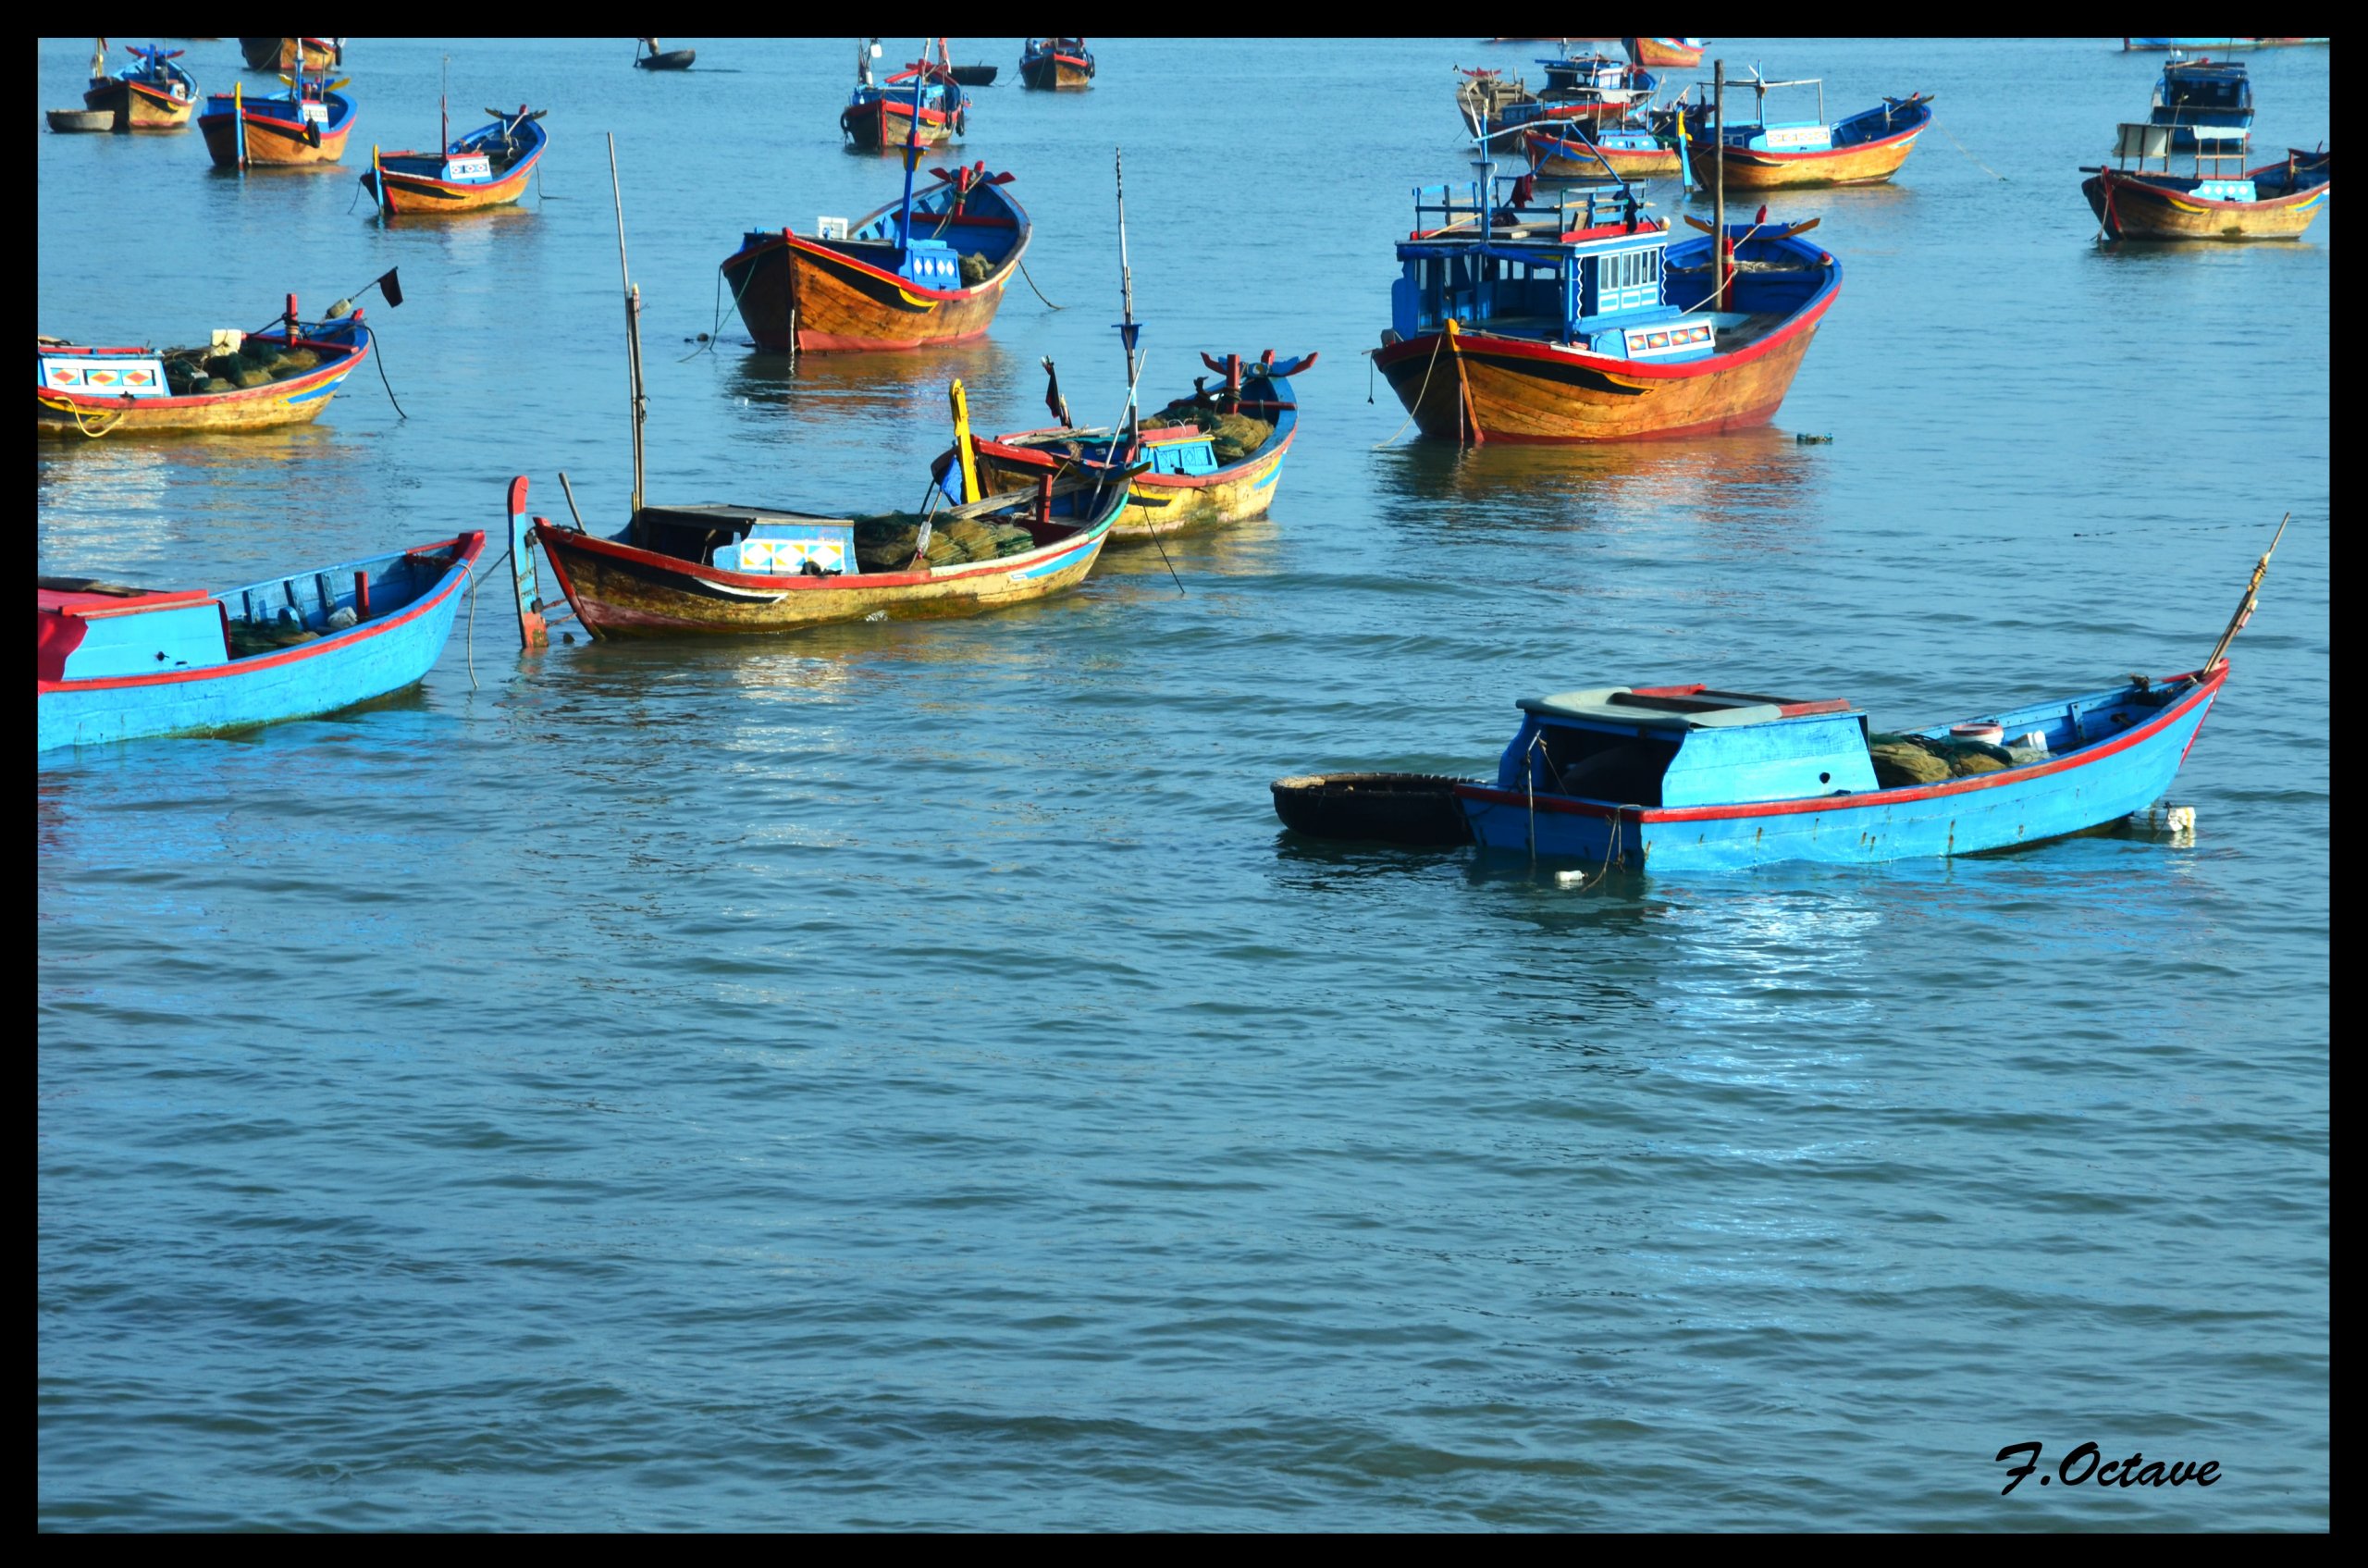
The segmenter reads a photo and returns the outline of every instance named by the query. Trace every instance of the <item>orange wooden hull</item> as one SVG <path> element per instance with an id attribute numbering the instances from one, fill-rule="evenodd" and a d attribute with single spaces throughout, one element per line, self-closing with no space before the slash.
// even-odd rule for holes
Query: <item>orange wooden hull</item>
<path id="1" fill-rule="evenodd" d="M 189 128 L 196 109 L 196 98 L 176 99 L 169 94 L 117 79 L 95 85 L 83 96 L 89 109 L 112 112 L 116 117 L 114 129 L 117 131 L 157 132 L 182 131 Z"/>
<path id="2" fill-rule="evenodd" d="M 2236 241 L 2297 239 L 2310 227 L 2331 191 L 2331 181 L 2288 196 L 2253 203 L 2206 201 L 2113 170 L 2085 179 L 2081 190 L 2110 236 L 2116 239 Z"/>
<path id="3" fill-rule="evenodd" d="M 1623 179 L 1657 179 L 1679 173 L 1682 157 L 1675 148 L 1657 148 L 1647 151 L 1604 147 L 1593 152 L 1576 155 L 1554 149 L 1563 144 L 1550 134 L 1534 134 L 1523 139 L 1537 173 L 1549 179 L 1609 180 L 1614 173 Z"/>
<path id="4" fill-rule="evenodd" d="M 359 180 L 376 200 L 380 200 L 378 176 L 383 176 L 385 190 L 383 204 L 390 216 L 433 216 L 463 213 L 514 204 L 522 198 L 533 177 L 536 160 L 522 163 L 500 180 L 483 184 L 458 183 L 382 168 L 361 176 Z"/>
<path id="5" fill-rule="evenodd" d="M 295 123 L 260 116 L 251 109 L 246 113 L 248 166 L 294 167 L 311 165 L 333 165 L 342 160 L 352 122 L 333 132 L 323 132 L 316 145 L 306 138 L 302 128 Z M 211 157 L 216 167 L 237 167 L 239 156 L 239 134 L 234 114 L 205 114 L 197 121 Z"/>
<path id="6" fill-rule="evenodd" d="M 148 399 L 109 398 L 37 389 L 37 435 L 58 438 L 238 432 L 306 424 L 321 415 L 343 379 L 366 357 L 366 345 L 361 353 L 337 347 L 336 359 L 304 374 L 250 389 L 192 396 Z"/>
<path id="7" fill-rule="evenodd" d="M 1092 71 L 1089 67 L 1063 58 L 1047 57 L 1040 60 L 1022 62 L 1020 71 L 1024 88 L 1041 90 L 1086 90 L 1092 85 Z"/>
<path id="8" fill-rule="evenodd" d="M 307 69 L 324 70 L 341 63 L 341 49 L 318 39 L 281 38 L 278 39 L 240 38 L 239 42 L 248 68 L 256 70 L 293 71 L 300 63 Z"/>
<path id="9" fill-rule="evenodd" d="M 828 577 L 766 576 L 720 571 L 536 521 L 534 532 L 579 618 L 602 636 L 766 634 L 883 616 L 899 619 L 967 615 L 1051 596 L 1074 586 L 1090 574 L 1107 535 L 1107 517 L 1088 528 L 1061 528 L 1050 544 L 1002 560 L 944 567 Z"/>
<path id="10" fill-rule="evenodd" d="M 1707 142 L 1692 142 L 1696 180 L 1708 189 L 1716 179 L 1715 159 L 1723 154 L 1725 187 L 1731 191 L 1881 183 L 1892 179 L 1906 160 L 1921 132 L 1920 129 L 1855 148 L 1799 153 L 1765 153 L 1728 146 L 1716 153 Z"/>
<path id="11" fill-rule="evenodd" d="M 1653 38 L 1630 38 L 1621 40 L 1633 64 L 1649 69 L 1689 68 L 1700 65 L 1704 51 L 1701 47 L 1689 47 Z"/>
<path id="12" fill-rule="evenodd" d="M 959 113 L 950 117 L 945 112 L 923 105 L 917 136 L 914 131 L 914 115 L 910 104 L 894 104 L 883 99 L 869 105 L 849 106 L 842 112 L 841 128 L 858 149 L 893 151 L 915 141 L 926 147 L 959 141 L 963 117 Z"/>
<path id="13" fill-rule="evenodd" d="M 1436 438 L 1501 440 L 1547 443 L 1630 439 L 1715 432 L 1765 424 L 1779 407 L 1812 340 L 1824 303 L 1758 345 L 1688 365 L 1646 365 L 1536 341 L 1470 331 L 1449 338 L 1430 333 L 1382 350 L 1375 359 L 1424 434 Z"/>
<path id="14" fill-rule="evenodd" d="M 964 342 L 987 332 L 1025 244 L 978 286 L 952 290 L 926 290 L 799 236 L 787 235 L 757 250 L 737 253 L 723 264 L 724 275 L 753 339 L 762 348 L 809 353 L 899 351 Z"/>

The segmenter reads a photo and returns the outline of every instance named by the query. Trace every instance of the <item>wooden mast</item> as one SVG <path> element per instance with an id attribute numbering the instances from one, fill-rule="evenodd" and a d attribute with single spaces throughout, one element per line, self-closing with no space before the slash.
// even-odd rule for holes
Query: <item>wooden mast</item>
<path id="1" fill-rule="evenodd" d="M 628 337 L 629 391 L 632 418 L 632 468 L 631 513 L 635 528 L 643 503 L 644 483 L 644 427 L 647 405 L 638 328 L 639 296 L 630 278 L 622 211 L 621 183 L 618 175 L 613 131 L 607 136 L 619 240 L 621 277 L 623 280 Z"/>
<path id="2" fill-rule="evenodd" d="M 1713 120 L 1712 151 L 1714 166 L 1713 271 L 1712 311 L 1726 310 L 1727 266 L 1727 231 L 1724 213 L 1723 99 L 1725 80 L 1723 58 L 1714 61 L 1715 105 Z"/>

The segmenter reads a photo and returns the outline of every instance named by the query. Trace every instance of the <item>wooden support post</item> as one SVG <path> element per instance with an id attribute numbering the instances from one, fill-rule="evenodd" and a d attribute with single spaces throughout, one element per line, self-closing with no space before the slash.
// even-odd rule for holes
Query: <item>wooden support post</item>
<path id="1" fill-rule="evenodd" d="M 1714 62 L 1715 100 L 1711 148 L 1714 164 L 1714 205 L 1712 259 L 1713 271 L 1712 311 L 1723 311 L 1727 308 L 1726 294 L 1728 259 L 1723 173 L 1724 122 L 1723 118 L 1724 67 L 1722 58 Z"/>

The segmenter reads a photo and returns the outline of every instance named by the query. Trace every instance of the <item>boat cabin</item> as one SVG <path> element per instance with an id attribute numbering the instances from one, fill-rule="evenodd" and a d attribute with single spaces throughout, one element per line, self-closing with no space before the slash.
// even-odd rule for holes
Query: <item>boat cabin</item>
<path id="1" fill-rule="evenodd" d="M 2177 128 L 2153 123 L 2125 122 L 2118 126 L 2115 153 L 2118 172 L 2143 176 L 2151 184 L 2169 186 L 2199 200 L 2251 203 L 2261 199 L 2256 181 L 2245 168 L 2251 133 L 2242 128 L 2199 125 L 2189 128 L 2183 143 Z M 2183 175 L 2171 173 L 2172 150 L 2182 146 L 2191 154 L 2191 172 Z"/>
<path id="2" fill-rule="evenodd" d="M 1837 145 L 1833 127 L 1826 117 L 1821 79 L 1768 80 L 1755 75 L 1728 82 L 1727 115 L 1720 132 L 1724 144 L 1748 151 L 1780 153 L 1831 151 Z M 1767 115 L 1768 94 L 1771 90 L 1806 88 L 1815 90 L 1815 119 L 1770 119 Z M 1751 119 L 1745 120 L 1734 112 L 1738 88 L 1749 87 L 1753 93 Z"/>
<path id="3" fill-rule="evenodd" d="M 1721 805 L 1872 791 L 1878 787 L 1868 750 L 1865 715 L 1844 699 L 1809 701 L 1717 691 L 1695 685 L 1647 688 L 1594 688 L 1518 700 L 1525 721 L 1499 760 L 1498 786 L 1637 806 Z"/>
<path id="4" fill-rule="evenodd" d="M 2207 58 L 2174 59 L 2166 64 L 2152 96 L 2149 123 L 2172 129 L 2174 148 L 2188 151 L 2199 137 L 2215 130 L 2250 130 L 2255 118 L 2247 67 L 2241 62 L 2214 62 Z"/>
<path id="5" fill-rule="evenodd" d="M 1439 330 L 1449 318 L 1464 328 L 1577 345 L 1610 356 L 1678 362 L 1715 352 L 1721 318 L 1717 313 L 1685 313 L 1669 296 L 1668 226 L 1645 216 L 1633 190 L 1564 191 L 1549 204 L 1531 204 L 1520 180 L 1487 179 L 1417 190 L 1415 228 L 1396 247 L 1402 273 L 1392 288 L 1393 330 L 1403 340 Z"/>

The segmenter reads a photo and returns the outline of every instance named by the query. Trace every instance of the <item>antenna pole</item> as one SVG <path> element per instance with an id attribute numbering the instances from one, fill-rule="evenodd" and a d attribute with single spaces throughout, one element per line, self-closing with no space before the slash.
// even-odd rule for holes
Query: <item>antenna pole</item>
<path id="1" fill-rule="evenodd" d="M 1140 415 L 1135 395 L 1138 364 L 1137 343 L 1140 328 L 1133 316 L 1131 276 L 1128 255 L 1124 204 L 1123 175 L 1123 148 L 1114 149 L 1116 190 L 1118 233 L 1121 259 L 1122 307 L 1123 320 L 1118 326 L 1124 350 L 1128 389 L 1128 415 L 1133 428 L 1140 430 Z"/>

